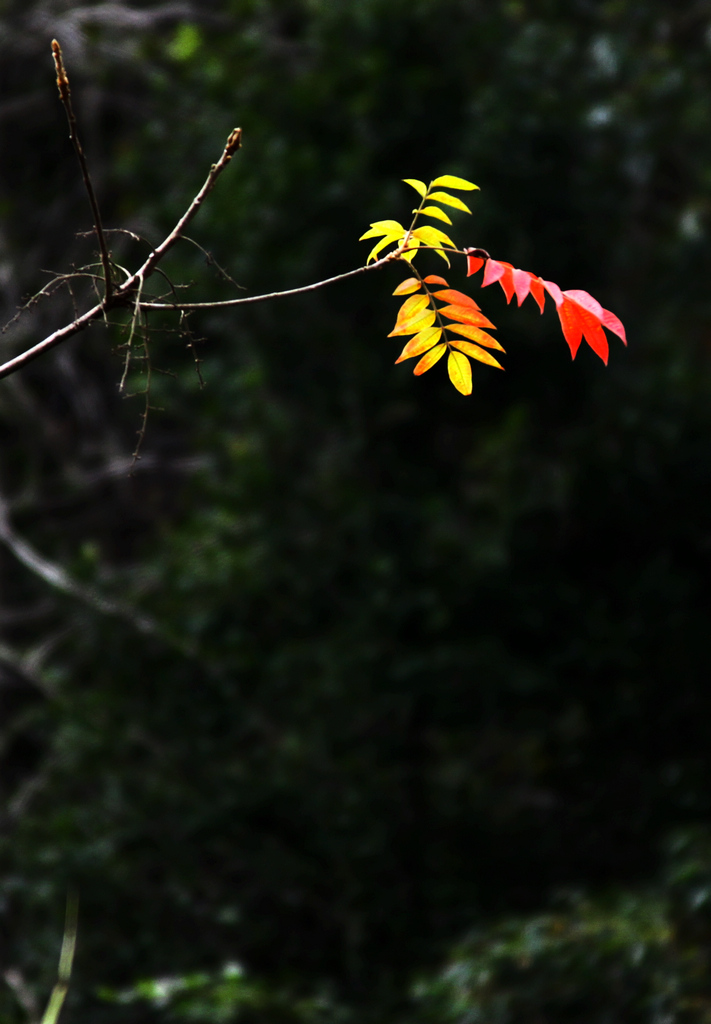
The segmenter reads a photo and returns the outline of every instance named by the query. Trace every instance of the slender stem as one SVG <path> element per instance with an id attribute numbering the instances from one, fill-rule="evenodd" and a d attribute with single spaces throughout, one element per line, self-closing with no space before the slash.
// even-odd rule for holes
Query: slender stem
<path id="1" fill-rule="evenodd" d="M 140 309 L 167 310 L 178 310 L 183 311 L 232 307 L 245 304 L 253 303 L 310 292 L 331 284 L 380 268 L 395 259 L 395 253 L 392 253 L 375 262 L 314 283 L 280 291 L 219 301 L 187 303 L 177 302 L 170 303 L 164 302 L 140 301 Z M 0 377 L 2 372 L 2 367 L 0 367 Z"/>
<path id="2" fill-rule="evenodd" d="M 69 81 L 63 62 L 61 47 L 58 41 L 54 39 L 51 44 L 57 76 L 57 84 L 61 101 L 64 107 L 68 121 L 70 138 L 79 162 L 85 187 L 91 208 L 97 237 L 100 250 L 105 282 L 105 296 L 108 300 L 112 294 L 112 286 L 110 260 L 102 225 L 101 217 L 98 204 L 89 173 L 88 167 L 78 133 L 77 124 L 72 105 Z"/>

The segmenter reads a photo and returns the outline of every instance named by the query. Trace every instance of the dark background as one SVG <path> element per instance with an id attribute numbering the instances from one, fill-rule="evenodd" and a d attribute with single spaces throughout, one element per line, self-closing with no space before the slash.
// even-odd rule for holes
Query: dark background
<path id="1" fill-rule="evenodd" d="M 0 967 L 16 981 L 0 993 L 0 1020 L 26 1021 L 17 986 L 44 1005 L 55 976 L 67 890 L 80 893 L 79 945 L 67 1021 L 350 1019 L 507 1022 L 709 1021 L 711 929 L 710 801 L 711 309 L 711 2 L 556 0 L 216 0 L 212 3 L 76 4 L 6 0 L 0 6 L 0 299 L 4 321 L 54 274 L 95 261 L 89 212 L 55 88 L 49 40 L 60 39 L 105 223 L 159 241 L 195 193 L 237 123 L 245 143 L 190 231 L 249 293 L 296 286 L 359 266 L 368 250 L 356 240 L 373 219 L 406 219 L 414 195 L 399 180 L 455 173 L 477 182 L 472 218 L 456 215 L 454 237 L 569 288 L 585 288 L 626 323 L 630 349 L 612 338 L 609 369 L 586 349 L 572 365 L 554 312 L 508 308 L 498 287 L 481 293 L 456 264 L 448 280 L 478 297 L 507 350 L 505 374 L 475 365 L 472 397 L 457 395 L 441 367 L 414 379 L 391 338 L 400 270 L 389 268 L 301 297 L 191 317 L 197 350 L 157 313 L 134 342 L 126 398 L 119 393 L 127 335 L 100 325 L 0 383 L 1 493 L 9 524 L 0 537 Z M 8 357 L 72 318 L 72 300 L 63 288 L 30 309 L 0 343 Z M 187 242 L 163 266 L 201 301 L 236 294 Z M 116 262 L 135 267 L 144 248 L 114 235 Z M 137 464 L 133 460 L 151 362 L 148 424 Z M 76 302 L 90 302 L 90 287 L 76 283 Z M 23 540 L 37 557 L 17 560 Z"/>

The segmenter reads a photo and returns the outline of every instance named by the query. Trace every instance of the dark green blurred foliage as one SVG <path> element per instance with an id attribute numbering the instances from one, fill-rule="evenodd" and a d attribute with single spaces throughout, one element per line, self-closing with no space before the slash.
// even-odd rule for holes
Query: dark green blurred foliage
<path id="1" fill-rule="evenodd" d="M 240 961 L 256 987 L 343 1007 L 373 1018 L 406 1014 L 412 976 L 432 970 L 475 925 L 474 959 L 506 974 L 529 930 L 543 943 L 510 1002 L 485 1004 L 487 1013 L 547 1012 L 546 979 L 565 976 L 583 994 L 618 959 L 643 994 L 600 1005 L 598 1017 L 652 1004 L 667 897 L 624 896 L 656 876 L 666 836 L 709 820 L 709 781 L 709 271 L 711 7 L 704 3 L 490 3 L 461 0 L 255 2 L 202 4 L 192 17 L 149 3 L 135 6 L 146 20 L 107 22 L 62 3 L 2 7 L 2 94 L 25 97 L 34 115 L 0 117 L 3 301 L 8 310 L 45 280 L 39 272 L 91 257 L 92 242 L 72 235 L 90 226 L 54 94 L 49 38 L 62 41 L 106 219 L 156 241 L 182 211 L 236 123 L 244 128 L 244 145 L 191 232 L 249 292 L 302 284 L 358 265 L 368 250 L 356 240 L 373 218 L 405 216 L 412 202 L 399 177 L 462 173 L 482 186 L 457 237 L 567 287 L 585 287 L 626 322 L 631 349 L 614 344 L 609 370 L 584 351 L 572 366 L 553 313 L 507 309 L 498 288 L 480 294 L 508 352 L 506 375 L 479 368 L 471 401 L 459 397 L 436 369 L 419 381 L 393 363 L 394 270 L 295 299 L 192 318 L 207 387 L 201 388 L 186 341 L 151 320 L 152 406 L 141 462 L 128 474 L 143 400 L 121 401 L 119 335 L 99 328 L 0 386 L 1 487 L 17 531 L 78 581 L 137 609 L 127 617 L 60 594 L 1 550 L 3 657 L 27 686 L 9 743 L 0 747 L 9 792 L 0 830 L 2 965 L 18 965 L 40 993 L 51 986 L 67 885 L 82 897 L 72 1013 L 80 1020 L 145 1020 L 146 1006 L 93 1000 L 100 986 L 124 992 L 140 977 L 189 977 Z M 234 294 L 187 245 L 164 268 L 200 299 Z M 14 344 L 35 339 L 72 309 L 66 294 L 32 313 Z M 624 892 L 615 902 L 550 909 L 563 888 Z M 133 243 L 116 238 L 115 258 L 130 263 Z M 649 958 L 634 966 L 633 944 L 648 942 Z M 139 614 L 158 624 L 152 632 L 135 627 Z"/>

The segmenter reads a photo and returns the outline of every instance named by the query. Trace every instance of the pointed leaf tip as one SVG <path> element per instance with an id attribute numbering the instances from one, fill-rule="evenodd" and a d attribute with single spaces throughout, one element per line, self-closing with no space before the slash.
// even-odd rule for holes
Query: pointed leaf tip
<path id="1" fill-rule="evenodd" d="M 427 187 L 425 183 L 416 179 L 402 179 L 403 182 L 409 185 L 414 189 L 424 198 L 427 193 Z"/>
<path id="2" fill-rule="evenodd" d="M 431 186 L 442 186 L 462 190 L 478 190 L 480 187 L 465 179 L 452 175 L 443 175 L 435 179 L 431 182 Z"/>

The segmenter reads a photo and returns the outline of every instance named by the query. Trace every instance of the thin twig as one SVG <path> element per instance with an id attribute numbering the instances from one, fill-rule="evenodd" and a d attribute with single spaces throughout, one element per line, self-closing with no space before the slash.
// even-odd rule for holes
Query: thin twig
<path id="1" fill-rule="evenodd" d="M 392 253 L 374 263 L 362 266 L 355 269 L 320 281 L 290 289 L 232 299 L 209 302 L 201 302 L 171 303 L 144 301 L 140 303 L 141 309 L 176 310 L 184 311 L 233 307 L 239 305 L 258 302 L 305 293 L 319 289 L 323 287 L 381 267 L 395 258 L 396 253 Z M 0 377 L 2 374 L 2 367 L 0 367 Z"/>
<path id="2" fill-rule="evenodd" d="M 105 299 L 110 299 L 112 292 L 112 287 L 110 259 L 103 230 L 99 208 L 81 143 L 79 138 L 77 125 L 71 100 L 71 94 L 68 76 L 64 67 L 61 48 L 59 43 L 55 38 L 51 44 L 57 76 L 57 84 L 61 101 L 65 110 L 69 125 L 70 138 L 79 162 L 85 187 L 91 208 L 103 266 L 105 282 Z"/>
<path id="3" fill-rule="evenodd" d="M 149 256 L 143 265 L 134 275 L 134 279 L 147 278 L 157 264 L 182 236 L 184 230 L 195 216 L 206 198 L 212 190 L 219 176 L 229 163 L 233 155 L 241 146 L 242 128 L 235 128 L 230 134 L 222 154 L 217 163 L 213 164 L 204 184 L 186 211 L 166 238 Z M 123 286 L 124 290 L 128 287 L 128 283 Z"/>

